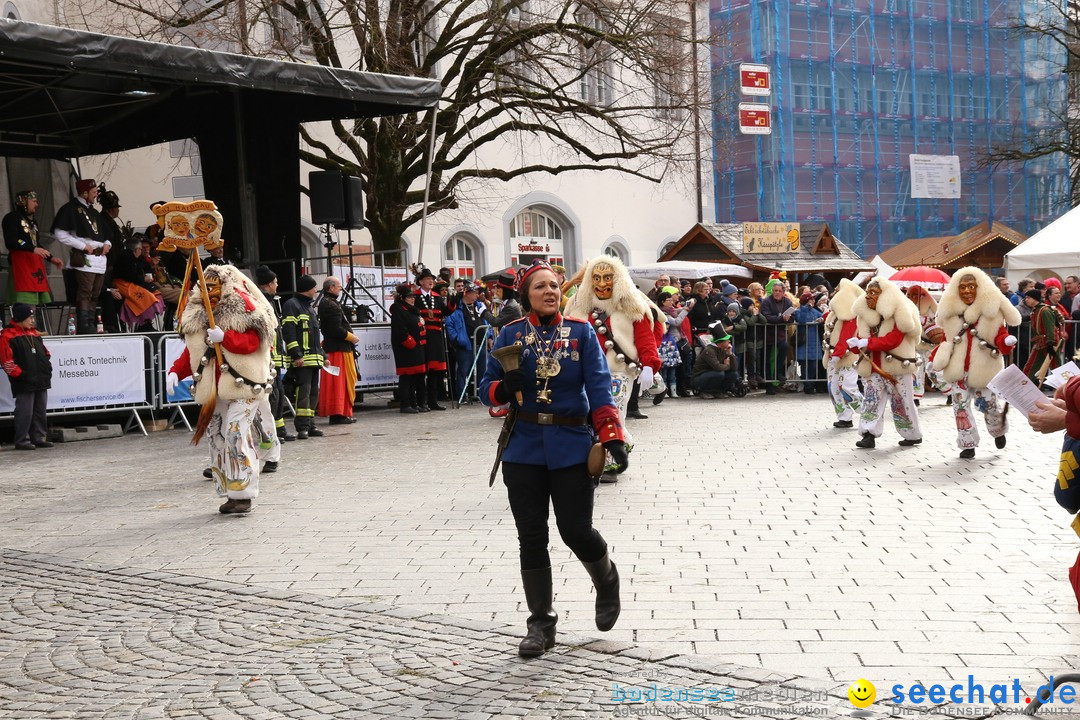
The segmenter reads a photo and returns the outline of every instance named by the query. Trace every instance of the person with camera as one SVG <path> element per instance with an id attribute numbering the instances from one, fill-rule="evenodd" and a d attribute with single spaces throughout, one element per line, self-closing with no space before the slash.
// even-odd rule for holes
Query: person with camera
<path id="1" fill-rule="evenodd" d="M 517 650 L 522 657 L 537 657 L 554 646 L 557 615 L 553 608 L 552 568 L 549 553 L 548 506 L 553 506 L 560 537 L 585 567 L 596 589 L 595 624 L 600 631 L 611 630 L 620 614 L 619 575 L 609 556 L 607 542 L 593 526 L 595 480 L 589 468 L 595 434 L 622 471 L 629 463 L 619 412 L 614 403 L 605 352 L 592 325 L 560 314 L 561 290 L 557 276 L 546 262 L 537 260 L 521 275 L 519 283 L 522 305 L 528 315 L 503 327 L 495 341 L 493 353 L 516 343 L 520 349 L 520 367 L 506 371 L 500 362 L 490 362 L 479 392 L 484 405 L 512 407 L 510 428 L 501 457 L 502 474 L 518 533 L 521 575 L 528 610 L 527 631 Z"/>

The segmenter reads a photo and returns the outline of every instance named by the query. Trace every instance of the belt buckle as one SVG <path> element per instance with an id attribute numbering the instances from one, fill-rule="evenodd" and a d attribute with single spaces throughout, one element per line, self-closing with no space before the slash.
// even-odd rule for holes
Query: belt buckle
<path id="1" fill-rule="evenodd" d="M 538 413 L 538 424 L 543 425 L 553 425 L 555 417 L 553 413 Z"/>

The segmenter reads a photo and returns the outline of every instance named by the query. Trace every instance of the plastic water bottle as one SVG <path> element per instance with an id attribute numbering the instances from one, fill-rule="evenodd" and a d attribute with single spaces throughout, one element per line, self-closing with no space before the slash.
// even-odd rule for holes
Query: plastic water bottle
<path id="1" fill-rule="evenodd" d="M 96 330 L 96 334 L 103 334 L 104 330 L 102 318 L 100 314 L 97 315 Z"/>
<path id="2" fill-rule="evenodd" d="M 67 326 L 67 335 L 76 335 L 76 325 L 74 316 L 70 313 L 69 315 Z"/>

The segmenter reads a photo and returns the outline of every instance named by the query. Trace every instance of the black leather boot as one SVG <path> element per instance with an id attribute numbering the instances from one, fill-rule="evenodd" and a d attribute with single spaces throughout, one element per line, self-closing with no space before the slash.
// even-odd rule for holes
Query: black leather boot
<path id="1" fill-rule="evenodd" d="M 607 553 L 598 561 L 583 563 L 592 580 L 596 590 L 595 613 L 595 625 L 601 631 L 607 631 L 613 628 L 619 616 L 621 609 L 619 595 L 620 579 L 615 565 L 610 559 Z"/>
<path id="2" fill-rule="evenodd" d="M 77 334 L 81 335 L 96 334 L 96 319 L 93 311 L 81 310 L 77 310 Z"/>
<path id="3" fill-rule="evenodd" d="M 558 617 L 552 607 L 553 600 L 552 571 L 550 566 L 544 568 L 529 570 L 521 570 L 522 582 L 530 615 L 527 621 L 527 635 L 519 642 L 518 654 L 522 657 L 538 657 L 555 645 L 555 629 Z"/>
<path id="4" fill-rule="evenodd" d="M 410 414 L 417 414 L 419 411 L 416 406 L 416 394 L 413 385 L 413 376 L 409 375 L 401 375 L 399 378 L 399 409 L 401 413 Z"/>

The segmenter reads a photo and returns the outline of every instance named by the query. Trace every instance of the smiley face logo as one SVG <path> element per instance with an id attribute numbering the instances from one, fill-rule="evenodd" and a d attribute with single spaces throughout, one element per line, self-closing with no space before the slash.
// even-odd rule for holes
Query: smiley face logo
<path id="1" fill-rule="evenodd" d="M 876 688 L 872 683 L 864 679 L 859 679 L 850 685 L 848 689 L 848 696 L 851 703 L 857 708 L 863 709 L 868 707 L 873 703 L 876 698 Z"/>

